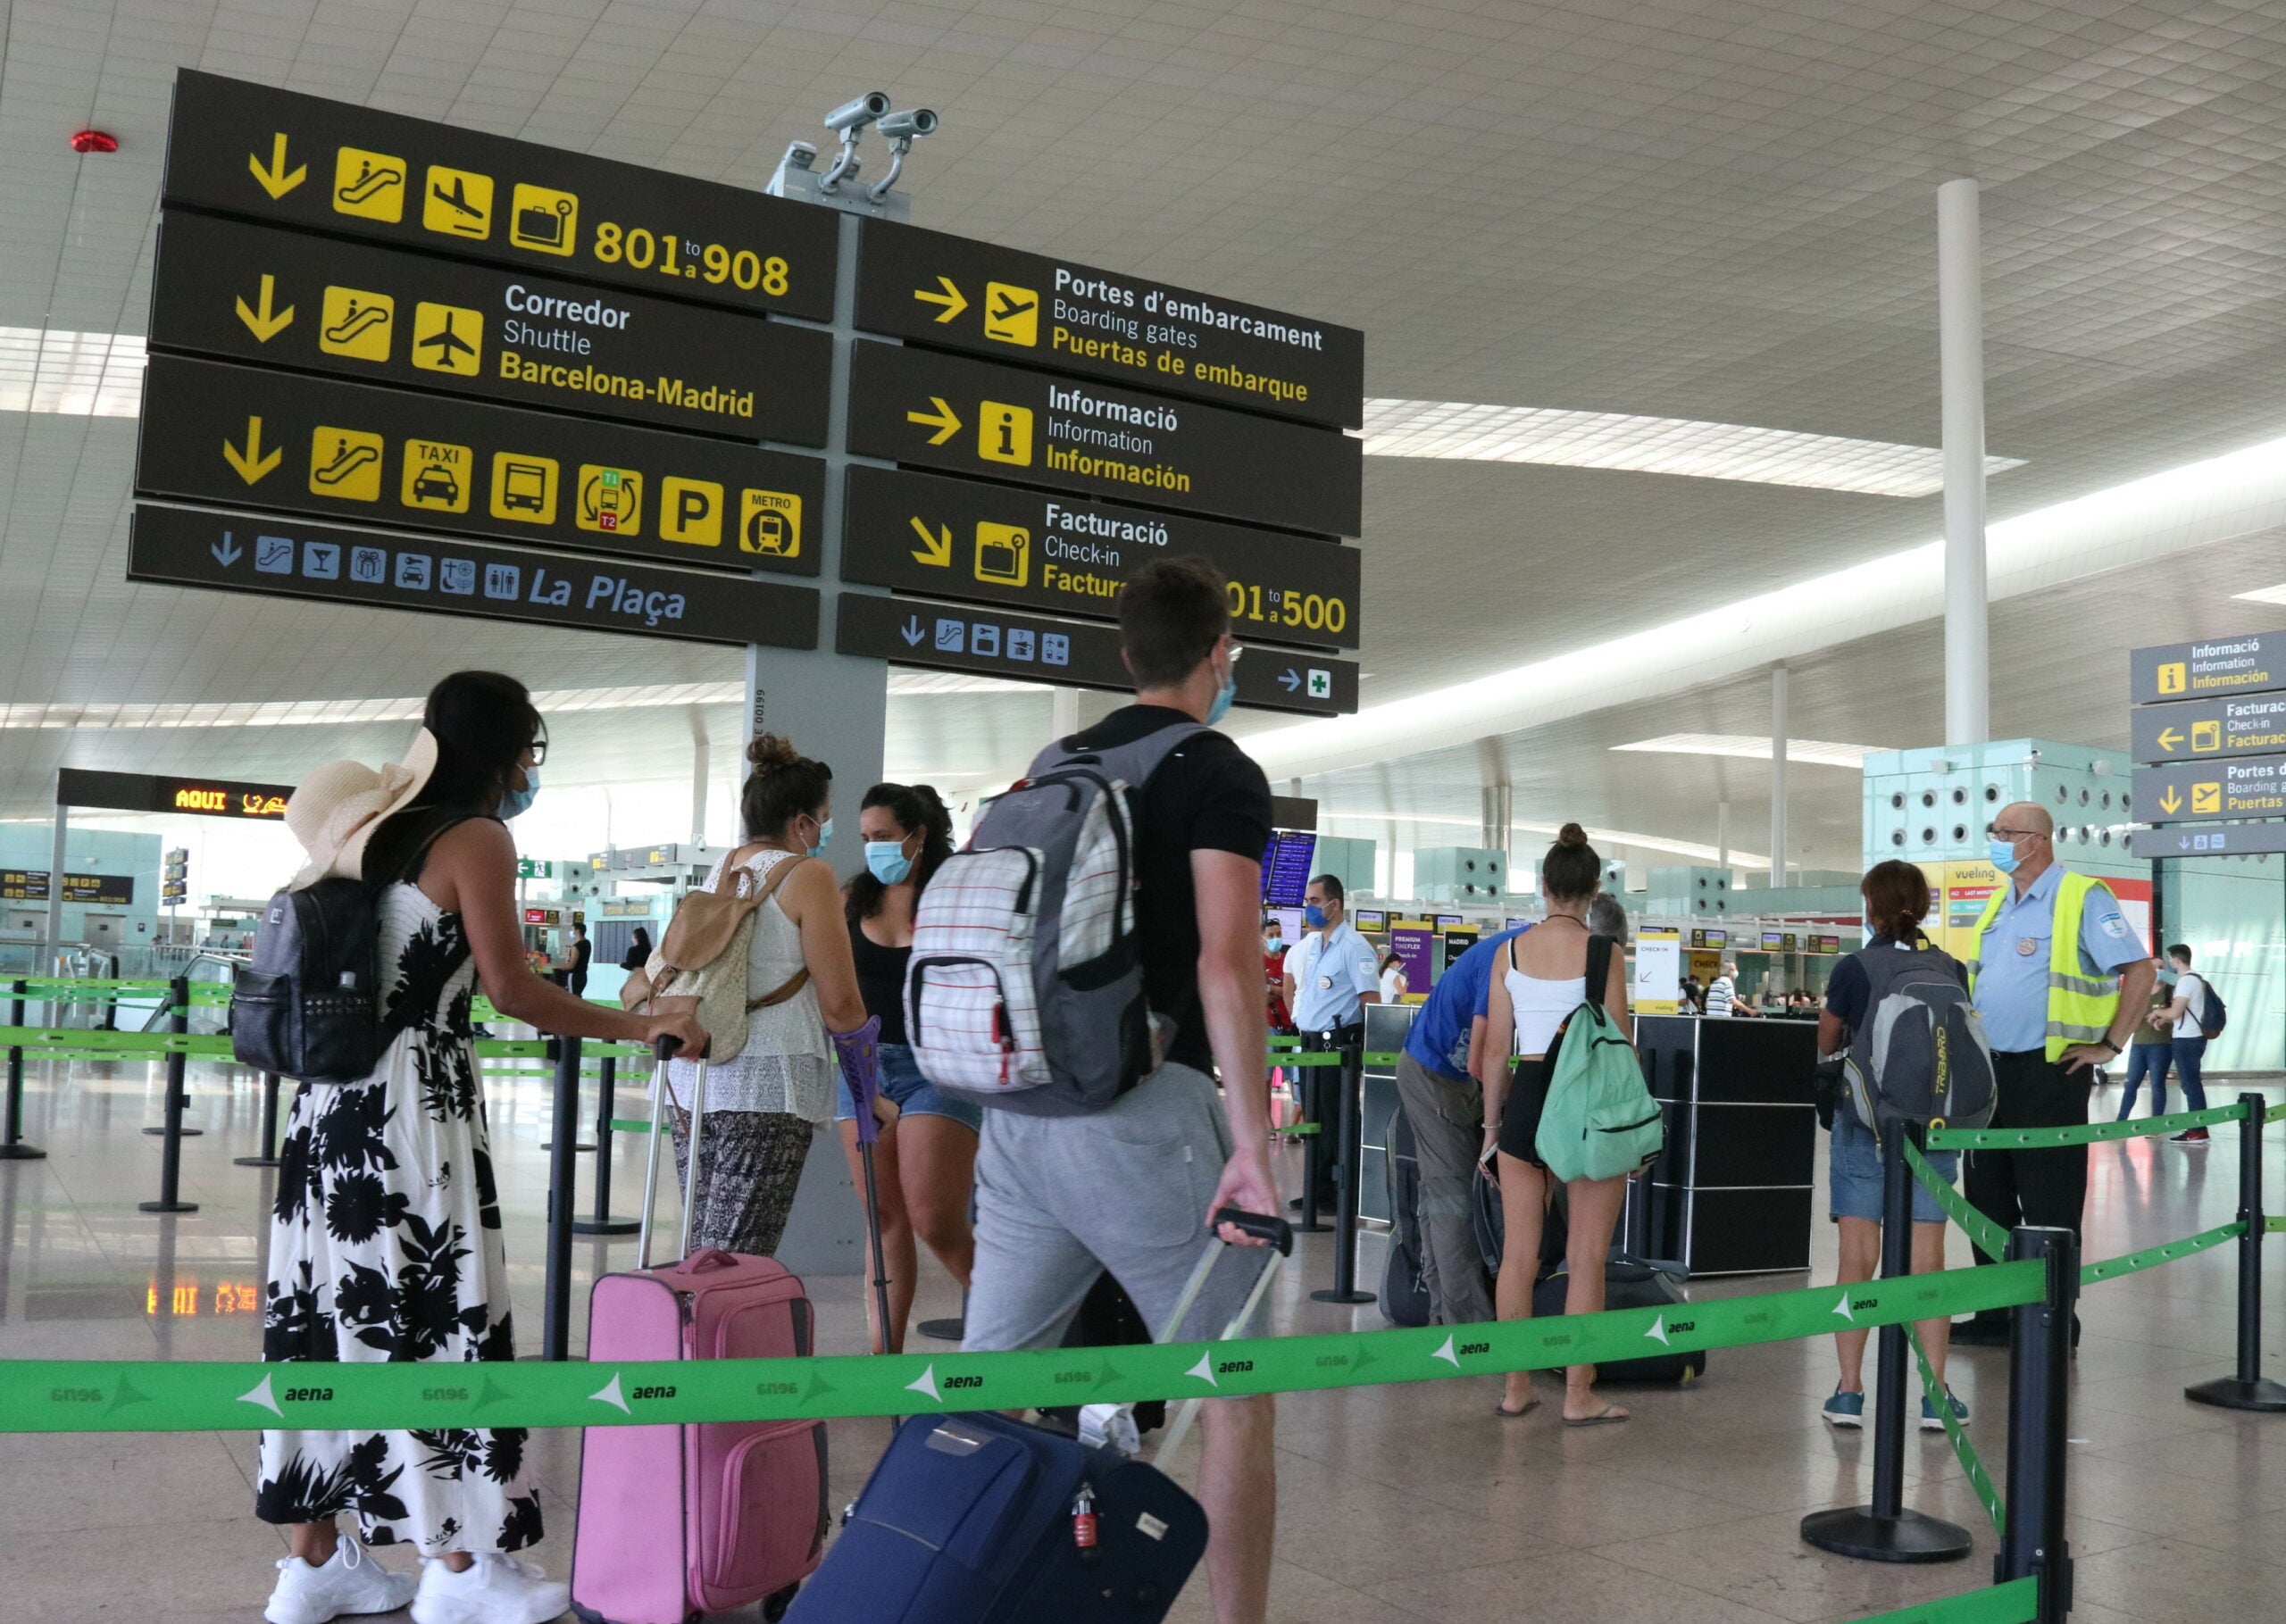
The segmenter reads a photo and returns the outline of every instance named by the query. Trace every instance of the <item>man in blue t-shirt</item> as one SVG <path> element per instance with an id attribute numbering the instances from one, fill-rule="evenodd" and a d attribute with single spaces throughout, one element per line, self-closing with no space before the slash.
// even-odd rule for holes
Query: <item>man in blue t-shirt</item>
<path id="1" fill-rule="evenodd" d="M 1492 1320 L 1496 1313 L 1473 1228 L 1471 1196 L 1484 1128 L 1481 1086 L 1475 1080 L 1475 1053 L 1484 1038 L 1490 982 L 1504 946 L 1529 925 L 1481 939 L 1446 969 L 1413 1022 L 1397 1068 L 1397 1091 L 1418 1147 L 1419 1194 L 1415 1222 L 1422 1285 L 1431 1303 L 1431 1323 L 1473 1324 Z"/>

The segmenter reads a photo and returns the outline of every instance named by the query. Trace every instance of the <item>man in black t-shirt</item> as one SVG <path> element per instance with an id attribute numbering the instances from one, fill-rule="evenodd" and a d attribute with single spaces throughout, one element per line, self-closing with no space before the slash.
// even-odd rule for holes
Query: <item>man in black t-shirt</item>
<path id="1" fill-rule="evenodd" d="M 567 969 L 566 986 L 577 996 L 584 996 L 592 957 L 592 947 L 582 926 L 574 923 L 570 929 L 570 963 Z"/>
<path id="2" fill-rule="evenodd" d="M 1270 1166 L 1265 1010 L 1259 931 L 1260 863 L 1272 828 L 1265 775 L 1227 737 L 1209 729 L 1182 740 L 1130 796 L 1136 824 L 1137 930 L 1148 1004 L 1171 1032 L 1165 1064 L 1109 1106 L 1086 1116 L 1046 1117 L 989 1110 L 977 1162 L 976 1258 L 964 1343 L 969 1352 L 1054 1347 L 1103 1270 L 1115 1276 L 1156 1336 L 1161 1336 L 1206 1241 L 1209 1216 L 1222 1205 L 1267 1215 L 1280 1210 Z M 1072 750 L 1115 748 L 1170 727 L 1219 721 L 1235 690 L 1225 584 L 1203 559 L 1154 562 L 1130 579 L 1119 598 L 1122 654 L 1138 690 L 1136 702 L 1066 742 Z M 1206 1403 L 1198 1493 L 1210 1523 L 1207 1566 L 1219 1624 L 1260 1624 L 1265 1615 L 1276 1505 L 1272 1400 L 1267 1395 Z M 1217 1337 L 1244 1303 L 1244 1270 L 1218 1270 L 1181 1331 L 1189 1338 Z M 1221 1238 L 1235 1245 L 1259 1245 L 1226 1225 Z M 1209 1068 L 1220 1066 L 1221 1099 Z"/>

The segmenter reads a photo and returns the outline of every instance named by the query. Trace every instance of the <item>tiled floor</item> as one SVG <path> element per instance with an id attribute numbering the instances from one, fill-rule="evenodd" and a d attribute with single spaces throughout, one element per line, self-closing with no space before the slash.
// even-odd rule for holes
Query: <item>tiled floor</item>
<path id="1" fill-rule="evenodd" d="M 1565 1433 L 1547 1412 L 1519 1424 L 1493 1420 L 1491 1382 L 1450 1381 L 1291 1395 L 1280 1405 L 1280 1545 L 1272 1617 L 1295 1624 L 1756 1624 L 1847 1620 L 1989 1583 L 1993 1539 L 1942 1437 L 1909 1437 L 1906 1502 L 1979 1532 L 1970 1560 L 1930 1569 L 1859 1564 L 1816 1553 L 1796 1537 L 1804 1512 L 1862 1500 L 1870 1490 L 1871 1444 L 1827 1430 L 1815 1413 L 1833 1377 L 1823 1341 L 1719 1351 L 1693 1387 L 1623 1391 L 1637 1418 L 1625 1428 Z M 272 1175 L 230 1164 L 253 1147 L 257 1100 L 248 1081 L 195 1072 L 193 1120 L 207 1130 L 185 1146 L 184 1190 L 199 1212 L 162 1220 L 135 1211 L 158 1181 L 156 1069 L 80 1065 L 66 1080 L 32 1068 L 26 1133 L 51 1159 L 0 1164 L 0 1357 L 251 1358 L 256 1352 L 262 1224 Z M 2286 1617 L 2286 1418 L 2243 1417 L 2185 1403 L 2182 1384 L 2230 1368 L 2235 1264 L 2228 1248 L 2093 1288 L 2073 1384 L 2071 1526 L 2081 1620 L 2183 1624 Z M 252 1624 L 282 1541 L 250 1515 L 250 1433 L 0 1437 L 0 1624 Z M 2237 1205 L 2236 1142 L 2222 1135 L 2204 1152 L 2146 1140 L 2095 1148 L 2090 1250 L 2104 1256 L 2228 1220 Z M 490 1106 L 521 1323 L 536 1324 L 541 1292 L 544 1093 L 537 1081 L 492 1081 Z M 1275 1292 L 1274 1329 L 1298 1332 L 1379 1326 L 1378 1314 L 1311 1302 L 1331 1269 L 1328 1237 L 1308 1237 Z M 1976 1412 L 1971 1433 L 1997 1478 L 2004 1473 L 2005 1357 L 1964 1350 L 1954 1384 Z M 576 1492 L 576 1439 L 544 1434 L 535 1446 L 554 1535 L 538 1554 L 561 1570 Z M 880 1421 L 834 1423 L 835 1504 L 854 1495 L 887 1433 Z M 857 1352 L 861 1322 L 854 1278 L 814 1279 L 825 1352 Z M 578 1300 L 596 1269 L 630 1266 L 628 1244 L 580 1242 Z M 933 1270 L 922 1283 L 922 1314 L 955 1312 L 958 1294 Z M 1212 1619 L 1202 1578 L 1175 1608 L 1184 1624 Z M 2269 1187 L 2286 1191 L 2286 1130 L 2272 1130 Z M 1696 1286 L 1709 1295 L 1798 1286 L 1787 1277 Z M 634 1150 L 622 1141 L 619 1188 L 639 1189 Z M 2273 1349 L 2286 1349 L 2286 1315 L 2273 1306 L 2264 1325 Z M 1368 1238 L 1360 1278 L 1378 1279 L 1381 1242 Z M 1817 1278 L 1831 1278 L 1831 1241 L 1821 1224 Z"/>

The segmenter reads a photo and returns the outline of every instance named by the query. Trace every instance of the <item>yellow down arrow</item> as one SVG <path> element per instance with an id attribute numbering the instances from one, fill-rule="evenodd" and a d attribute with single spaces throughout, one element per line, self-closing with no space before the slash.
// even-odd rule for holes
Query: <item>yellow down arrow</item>
<path id="1" fill-rule="evenodd" d="M 2163 750 L 2172 753 L 2182 740 L 2182 735 L 2177 730 L 2170 727 L 2163 730 L 2157 737 L 2157 743 Z"/>
<path id="2" fill-rule="evenodd" d="M 260 445 L 262 418 L 251 415 L 247 421 L 245 451 L 241 452 L 226 439 L 223 445 L 223 455 L 247 485 L 256 484 L 278 465 L 283 456 L 280 449 L 273 448 L 265 455 L 262 454 Z"/>
<path id="3" fill-rule="evenodd" d="M 288 305 L 283 311 L 273 313 L 275 276 L 264 273 L 261 279 L 258 308 L 251 308 L 242 296 L 236 300 L 236 310 L 239 318 L 258 340 L 265 343 L 292 322 L 296 307 Z"/>
<path id="4" fill-rule="evenodd" d="M 922 539 L 923 547 L 914 552 L 912 555 L 916 562 L 937 567 L 949 567 L 952 559 L 953 539 L 949 526 L 941 527 L 934 534 L 923 521 L 916 516 L 910 520 L 911 525 Z"/>
<path id="5" fill-rule="evenodd" d="M 256 155 L 248 154 L 248 167 L 254 178 L 272 200 L 277 200 L 300 185 L 306 177 L 306 165 L 296 165 L 289 172 L 287 168 L 288 136 L 283 131 L 274 134 L 271 159 L 267 170 Z"/>
<path id="6" fill-rule="evenodd" d="M 951 322 L 968 307 L 968 303 L 950 278 L 940 274 L 937 279 L 943 291 L 939 294 L 915 288 L 913 296 L 917 301 L 933 304 L 943 307 L 934 320 L 939 325 Z"/>
<path id="7" fill-rule="evenodd" d="M 2179 811 L 2182 804 L 2182 800 L 2174 787 L 2169 786 L 2160 798 L 2160 804 L 2163 811 L 2171 815 Z"/>
<path id="8" fill-rule="evenodd" d="M 943 398 L 932 396 L 930 399 L 935 411 L 934 415 L 909 410 L 905 416 L 908 422 L 938 429 L 928 443 L 933 446 L 944 444 L 963 427 L 961 421 Z"/>

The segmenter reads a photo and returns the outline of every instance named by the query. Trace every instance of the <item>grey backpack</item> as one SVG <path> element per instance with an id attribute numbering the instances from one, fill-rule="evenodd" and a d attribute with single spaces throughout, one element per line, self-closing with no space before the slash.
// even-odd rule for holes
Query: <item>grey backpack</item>
<path id="1" fill-rule="evenodd" d="M 1913 951 L 1884 946 L 1865 948 L 1853 956 L 1869 979 L 1865 1016 L 1851 1037 L 1844 1073 L 1851 1105 L 1860 1122 L 1878 1132 L 1891 1123 L 1905 1121 L 1970 1128 L 1984 1127 L 1993 1115 L 1996 1097 L 1994 1070 L 1981 1016 L 1973 1007 L 1957 961 L 1932 945 Z"/>
<path id="2" fill-rule="evenodd" d="M 1135 920 L 1135 827 L 1129 793 L 1203 727 L 1177 723 L 1124 745 L 1087 753 L 1052 745 L 1034 760 L 1029 776 L 989 804 L 966 847 L 940 864 L 919 901 L 905 991 L 907 1038 L 921 1070 L 935 1087 L 989 1106 L 1042 1116 L 1085 1114 L 1105 1107 L 1156 1070 L 1162 1054 L 1146 999 Z"/>

